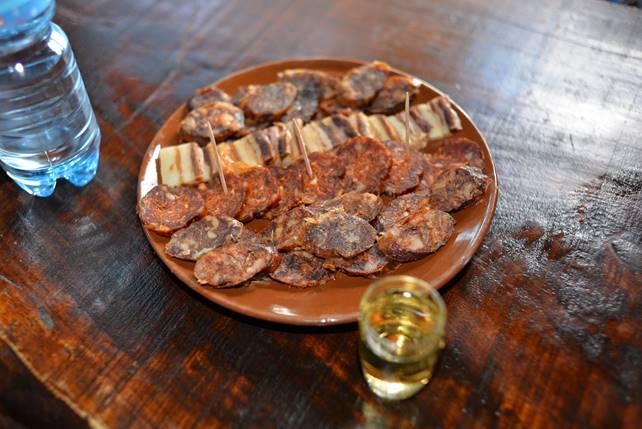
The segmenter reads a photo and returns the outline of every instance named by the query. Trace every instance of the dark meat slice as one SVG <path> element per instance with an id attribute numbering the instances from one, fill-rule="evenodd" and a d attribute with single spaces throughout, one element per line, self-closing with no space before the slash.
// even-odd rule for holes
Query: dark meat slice
<path id="1" fill-rule="evenodd" d="M 489 182 L 488 177 L 478 168 L 466 165 L 453 168 L 440 175 L 437 179 L 431 190 L 431 198 L 437 208 L 443 211 L 450 212 L 471 204 L 478 200 L 484 193 Z"/>
<path id="2" fill-rule="evenodd" d="M 341 158 L 346 166 L 346 170 L 345 191 L 379 193 L 381 189 L 381 182 L 388 174 L 392 161 L 392 154 L 384 145 L 377 140 L 363 136 L 358 136 L 351 139 L 339 146 L 335 150 L 336 154 Z"/>
<path id="3" fill-rule="evenodd" d="M 295 100 L 280 120 L 284 122 L 287 122 L 293 119 L 298 118 L 305 123 L 309 122 L 314 117 L 318 110 L 319 106 L 319 101 L 317 96 L 303 91 L 299 91 Z"/>
<path id="4" fill-rule="evenodd" d="M 315 179 L 310 178 L 303 159 L 299 160 L 292 166 L 300 171 L 303 182 L 303 192 L 301 198 L 301 202 L 305 204 L 313 204 L 317 202 L 327 200 L 335 197 L 343 192 L 344 182 L 345 168 L 344 164 L 340 158 L 327 152 L 314 152 L 309 155 L 310 166 L 315 175 Z"/>
<path id="5" fill-rule="evenodd" d="M 319 110 L 316 116 L 316 119 L 320 119 L 327 116 L 336 115 L 340 115 L 349 116 L 355 112 L 351 107 L 344 106 L 336 99 L 329 99 L 327 100 L 321 100 L 319 103 Z"/>
<path id="6" fill-rule="evenodd" d="M 318 256 L 326 258 L 334 256 L 339 256 L 347 258 L 352 257 L 373 246 L 376 236 L 376 231 L 368 222 L 357 216 L 347 214 L 341 211 L 333 210 L 319 215 L 313 218 L 307 218 L 304 222 L 303 244 L 305 249 Z"/>
<path id="7" fill-rule="evenodd" d="M 279 80 L 285 82 L 295 85 L 298 91 L 307 91 L 313 93 L 320 99 L 329 99 L 335 97 L 339 91 L 340 83 L 338 79 L 328 73 L 320 71 L 307 69 L 289 69 L 278 74 Z"/>
<path id="8" fill-rule="evenodd" d="M 370 247 L 370 249 L 351 258 L 333 258 L 327 259 L 324 263 L 324 267 L 331 270 L 340 270 L 350 275 L 363 276 L 370 276 L 384 270 L 392 261 L 388 258 L 379 250 L 377 246 Z"/>
<path id="9" fill-rule="evenodd" d="M 417 260 L 437 250 L 447 242 L 454 230 L 455 220 L 447 213 L 435 209 L 429 206 L 425 206 L 387 229 L 379 239 L 377 244 L 379 248 L 387 257 L 400 262 Z"/>
<path id="10" fill-rule="evenodd" d="M 245 199 L 237 215 L 237 219 L 243 222 L 247 222 L 262 215 L 265 211 L 277 203 L 279 198 L 279 187 L 277 182 L 267 168 L 260 166 L 232 165 L 244 185 L 245 193 Z"/>
<path id="11" fill-rule="evenodd" d="M 303 246 L 303 241 L 304 219 L 314 216 L 315 212 L 307 207 L 300 206 L 280 215 L 271 222 L 261 233 L 261 237 L 263 241 L 277 248 L 277 250 L 290 250 Z"/>
<path id="12" fill-rule="evenodd" d="M 333 272 L 323 267 L 323 259 L 302 251 L 288 252 L 282 256 L 280 264 L 272 271 L 268 274 L 272 279 L 294 286 L 304 288 L 321 285 L 334 278 Z"/>
<path id="13" fill-rule="evenodd" d="M 424 171 L 423 160 L 423 154 L 403 143 L 398 141 L 387 141 L 382 143 L 392 152 L 392 163 L 388 177 L 384 183 L 384 192 L 389 195 L 399 195 L 404 193 L 417 187 Z"/>
<path id="14" fill-rule="evenodd" d="M 236 286 L 250 279 L 259 273 L 274 266 L 278 261 L 279 256 L 274 248 L 258 243 L 247 240 L 240 240 L 234 243 L 229 243 L 207 253 L 196 261 L 194 268 L 195 277 L 200 284 L 208 284 L 214 287 L 219 288 Z"/>
<path id="15" fill-rule="evenodd" d="M 357 216 L 369 222 L 376 218 L 383 206 L 382 198 L 370 193 L 363 193 L 349 192 L 333 199 L 320 202 L 311 207 L 326 210 L 340 209 L 349 214 Z"/>
<path id="16" fill-rule="evenodd" d="M 291 167 L 286 168 L 280 167 L 273 167 L 270 170 L 277 179 L 279 184 L 279 193 L 280 197 L 278 203 L 267 211 L 264 216 L 266 219 L 273 219 L 300 204 L 303 192 L 303 186 L 302 173 L 300 169 Z"/>
<path id="17" fill-rule="evenodd" d="M 237 241 L 242 231 L 243 227 L 242 223 L 228 216 L 206 216 L 206 217 L 173 234 L 170 241 L 165 245 L 165 252 L 171 256 L 182 259 L 195 261 L 206 253 L 227 243 Z"/>
<path id="18" fill-rule="evenodd" d="M 266 85 L 256 85 L 248 87 L 245 93 L 240 96 L 238 103 L 245 113 L 249 117 L 256 121 L 267 120 L 278 120 L 287 110 L 291 106 L 297 95 L 297 90 L 294 85 L 284 82 L 277 82 Z"/>
<path id="19" fill-rule="evenodd" d="M 445 170 L 445 166 L 440 163 L 435 163 L 432 158 L 430 154 L 422 154 L 421 158 L 420 158 L 422 166 L 423 173 L 419 184 L 418 189 L 422 190 L 431 189 L 435 182 L 437 177 Z M 453 164 L 448 163 L 448 167 Z"/>
<path id="20" fill-rule="evenodd" d="M 423 208 L 424 206 L 433 207 L 430 191 L 419 191 L 401 196 L 393 200 L 378 216 L 375 223 L 377 230 L 381 232 L 388 229 L 413 213 Z"/>
<path id="21" fill-rule="evenodd" d="M 239 211 L 243 203 L 245 196 L 245 188 L 243 183 L 235 173 L 229 170 L 227 172 L 224 168 L 226 182 L 228 193 L 224 193 L 218 174 L 219 173 L 215 173 L 204 192 L 203 196 L 205 200 L 205 204 L 208 214 L 213 215 L 226 216 L 235 217 Z"/>
<path id="22" fill-rule="evenodd" d="M 362 106 L 371 102 L 374 98 L 377 92 L 381 90 L 390 72 L 390 68 L 387 64 L 375 61 L 368 64 L 354 68 L 347 72 L 343 77 L 341 83 L 341 91 L 339 95 L 339 101 L 346 106 Z"/>
<path id="23" fill-rule="evenodd" d="M 242 108 L 243 104 L 249 96 L 254 94 L 258 91 L 259 85 L 246 85 L 238 88 L 232 99 L 232 103 L 237 106 Z"/>
<path id="24" fill-rule="evenodd" d="M 230 96 L 224 91 L 213 85 L 212 85 L 197 89 L 194 96 L 188 101 L 188 110 L 193 110 L 204 105 L 209 104 L 215 102 L 221 102 L 232 103 Z"/>
<path id="25" fill-rule="evenodd" d="M 436 150 L 430 155 L 434 162 L 440 161 L 445 162 L 450 161 L 454 163 L 464 163 L 483 170 L 484 166 L 484 157 L 479 144 L 472 140 L 461 137 L 455 137 L 442 140 L 436 146 Z"/>
<path id="26" fill-rule="evenodd" d="M 140 201 L 138 207 L 138 213 L 142 222 L 147 229 L 151 230 L 163 235 L 169 235 L 175 231 L 186 226 L 193 219 L 205 215 L 205 205 L 203 199 L 198 191 L 194 188 L 182 187 L 170 187 L 166 185 L 158 185 L 151 189 Z"/>
<path id="27" fill-rule="evenodd" d="M 210 141 L 209 133 L 207 123 L 209 120 L 217 143 L 236 133 L 244 127 L 244 116 L 243 111 L 230 103 L 222 102 L 213 102 L 197 108 L 188 113 L 181 123 L 181 138 L 185 140 L 195 141 L 201 143 L 206 143 Z"/>
<path id="28" fill-rule="evenodd" d="M 393 114 L 404 109 L 405 101 L 405 93 L 408 92 L 411 100 L 419 91 L 418 86 L 413 83 L 412 79 L 404 76 L 392 76 L 387 78 L 382 88 L 378 93 L 368 108 L 369 113 Z"/>

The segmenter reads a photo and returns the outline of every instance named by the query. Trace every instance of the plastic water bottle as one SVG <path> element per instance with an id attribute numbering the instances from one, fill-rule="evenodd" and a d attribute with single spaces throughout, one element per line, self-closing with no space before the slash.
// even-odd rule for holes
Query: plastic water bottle
<path id="1" fill-rule="evenodd" d="M 95 176 L 99 157 L 100 132 L 86 91 L 67 37 L 60 27 L 51 22 L 55 6 L 53 0 L 0 0 L 0 164 L 9 176 L 23 189 L 31 194 L 44 197 L 53 194 L 57 179 L 63 178 L 77 186 L 84 186 Z"/>

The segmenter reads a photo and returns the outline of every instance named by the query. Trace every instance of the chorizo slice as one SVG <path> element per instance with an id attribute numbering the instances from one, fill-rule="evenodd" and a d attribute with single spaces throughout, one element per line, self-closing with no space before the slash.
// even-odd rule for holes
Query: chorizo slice
<path id="1" fill-rule="evenodd" d="M 232 168 L 238 175 L 244 186 L 245 194 L 245 199 L 236 217 L 239 221 L 247 222 L 256 217 L 260 217 L 265 211 L 277 203 L 280 196 L 278 183 L 267 168 L 260 166 L 248 166 L 239 164 Z"/>
<path id="2" fill-rule="evenodd" d="M 446 243 L 454 231 L 455 220 L 447 213 L 435 209 L 429 206 L 425 206 L 384 231 L 376 244 L 384 255 L 396 261 L 403 262 L 416 260 L 434 252 Z"/>
<path id="3" fill-rule="evenodd" d="M 196 189 L 187 187 L 170 187 L 166 185 L 158 185 L 151 189 L 140 201 L 138 207 L 138 211 L 139 217 L 146 228 L 162 235 L 170 235 L 175 231 L 186 226 L 191 220 L 204 216 L 206 211 L 204 201 L 200 194 Z"/>
<path id="4" fill-rule="evenodd" d="M 294 251 L 282 255 L 279 265 L 269 272 L 269 276 L 273 279 L 286 284 L 297 287 L 304 288 L 316 286 L 323 284 L 334 278 L 334 273 L 324 267 L 324 260 L 304 251 Z"/>
<path id="5" fill-rule="evenodd" d="M 462 163 L 484 170 L 484 156 L 479 144 L 472 140 L 461 137 L 451 137 L 443 140 L 437 144 L 434 152 L 430 154 L 431 158 L 438 160 L 449 160 L 455 163 Z"/>
<path id="6" fill-rule="evenodd" d="M 364 276 L 371 276 L 382 271 L 388 267 L 392 261 L 381 252 L 376 245 L 369 249 L 351 258 L 330 258 L 325 260 L 324 267 L 331 270 L 339 270 L 349 275 Z"/>
<path id="7" fill-rule="evenodd" d="M 293 208 L 301 203 L 303 191 L 303 183 L 301 171 L 299 168 L 290 167 L 286 168 L 280 167 L 275 167 L 270 170 L 274 177 L 278 177 L 279 189 L 279 193 L 280 197 L 278 203 L 267 211 L 264 216 L 266 219 L 273 219 Z"/>
<path id="8" fill-rule="evenodd" d="M 309 155 L 310 166 L 315 175 L 314 179 L 309 176 L 303 159 L 298 160 L 292 167 L 299 169 L 303 183 L 303 189 L 301 197 L 301 201 L 305 204 L 313 204 L 317 202 L 333 198 L 343 192 L 344 182 L 343 178 L 345 174 L 345 166 L 342 160 L 336 156 L 326 152 L 314 152 Z"/>
<path id="9" fill-rule="evenodd" d="M 303 245 L 306 250 L 315 255 L 324 258 L 336 256 L 350 258 L 372 247 L 376 237 L 376 231 L 368 222 L 357 216 L 350 215 L 342 211 L 335 210 L 323 213 L 313 218 L 304 219 L 303 238 Z"/>
<path id="10" fill-rule="evenodd" d="M 245 196 L 245 191 L 244 184 L 234 172 L 225 170 L 225 177 L 228 193 L 224 193 L 220 180 L 217 173 L 212 178 L 203 194 L 207 211 L 209 215 L 235 217 L 238 213 L 243 203 Z"/>
<path id="11" fill-rule="evenodd" d="M 349 214 L 357 216 L 369 222 L 376 218 L 383 206 L 383 201 L 376 195 L 369 193 L 363 193 L 349 192 L 329 200 L 323 201 L 310 207 L 326 210 L 340 209 Z"/>
<path id="12" fill-rule="evenodd" d="M 489 181 L 488 177 L 478 168 L 466 165 L 462 165 L 448 170 L 438 177 L 431 189 L 431 198 L 436 208 L 443 211 L 450 212 L 474 203 L 481 198 L 487 188 Z"/>
<path id="13" fill-rule="evenodd" d="M 238 99 L 238 104 L 243 110 L 247 116 L 255 121 L 268 120 L 275 121 L 282 117 L 294 101 L 297 95 L 297 90 L 295 86 L 286 82 L 277 82 L 267 85 L 253 85 L 246 88 L 244 93 L 241 94 Z"/>
<path id="14" fill-rule="evenodd" d="M 392 155 L 389 149 L 377 140 L 363 136 L 357 136 L 347 141 L 335 149 L 335 153 L 342 159 L 346 167 L 345 174 L 345 191 L 379 193 L 381 188 L 382 180 L 388 175 L 392 162 Z"/>
<path id="15" fill-rule="evenodd" d="M 224 91 L 213 85 L 210 85 L 205 87 L 197 89 L 195 93 L 188 102 L 188 110 L 193 110 L 204 105 L 209 104 L 215 102 L 221 102 L 232 103 L 231 97 Z"/>
<path id="16" fill-rule="evenodd" d="M 298 206 L 287 212 L 283 213 L 277 217 L 265 228 L 260 233 L 262 240 L 270 245 L 274 246 L 278 250 L 282 251 L 294 249 L 303 246 L 303 239 L 304 219 L 315 216 L 315 212 L 309 208 L 302 206 Z"/>
<path id="17" fill-rule="evenodd" d="M 371 102 L 382 88 L 390 72 L 390 67 L 384 63 L 376 61 L 349 70 L 343 77 L 341 81 L 341 90 L 339 96 L 339 101 L 346 106 L 363 106 Z"/>
<path id="18" fill-rule="evenodd" d="M 232 104 L 224 102 L 213 102 L 199 107 L 189 112 L 186 117 L 182 120 L 180 132 L 182 139 L 202 143 L 206 143 L 210 141 L 209 132 L 207 123 L 210 123 L 217 142 L 220 142 L 240 131 L 244 126 L 244 115 L 242 110 Z"/>
<path id="19" fill-rule="evenodd" d="M 207 284 L 216 288 L 222 288 L 236 286 L 251 279 L 257 274 L 271 267 L 278 262 L 279 255 L 274 248 L 248 240 L 239 240 L 238 242 L 226 244 L 205 254 L 197 260 L 194 269 L 195 277 L 200 284 Z"/>
<path id="20" fill-rule="evenodd" d="M 370 113 L 393 114 L 403 110 L 405 103 L 405 95 L 408 91 L 410 100 L 418 93 L 419 89 L 412 79 L 405 76 L 390 76 L 385 81 L 383 86 L 367 109 Z"/>
<path id="21" fill-rule="evenodd" d="M 401 142 L 390 140 L 382 143 L 392 152 L 392 162 L 388 176 L 384 182 L 384 193 L 388 195 L 400 195 L 416 188 L 419 184 L 424 171 L 423 158 L 423 154 Z"/>
<path id="22" fill-rule="evenodd" d="M 173 234 L 170 240 L 166 245 L 165 252 L 171 256 L 182 259 L 195 261 L 206 253 L 227 243 L 237 241 L 243 229 L 242 223 L 228 216 L 208 216 L 198 221 L 194 222 L 187 227 L 177 231 Z"/>

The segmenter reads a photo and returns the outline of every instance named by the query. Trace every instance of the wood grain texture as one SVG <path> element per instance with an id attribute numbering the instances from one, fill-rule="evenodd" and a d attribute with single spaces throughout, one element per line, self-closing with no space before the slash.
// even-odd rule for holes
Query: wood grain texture
<path id="1" fill-rule="evenodd" d="M 560 427 L 637 427 L 642 417 L 642 11 L 598 1 L 552 0 L 517 2 L 507 0 L 395 1 L 192 1 L 59 0 L 56 20 L 68 32 L 104 135 L 98 176 L 82 190 L 62 182 L 51 199 L 35 199 L 20 191 L 4 174 L 0 175 L 0 245 L 4 263 L 0 265 L 0 379 L 2 424 L 36 426 L 56 421 L 66 426 L 149 427 Z M 448 306 L 447 346 L 433 382 L 415 398 L 398 404 L 381 404 L 366 390 L 357 361 L 357 334 L 353 325 L 328 329 L 288 328 L 245 319 L 201 299 L 172 276 L 153 253 L 134 214 L 136 176 L 144 150 L 163 120 L 195 89 L 238 68 L 281 58 L 309 55 L 377 58 L 429 81 L 450 94 L 470 114 L 489 142 L 498 170 L 501 196 L 490 234 L 471 262 L 443 292 Z"/>

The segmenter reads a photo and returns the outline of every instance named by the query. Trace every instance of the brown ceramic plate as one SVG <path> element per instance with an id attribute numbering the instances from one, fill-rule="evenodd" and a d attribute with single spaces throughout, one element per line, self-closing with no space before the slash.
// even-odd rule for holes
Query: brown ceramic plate
<path id="1" fill-rule="evenodd" d="M 193 263 L 174 259 L 166 255 L 163 250 L 168 239 L 145 230 L 150 243 L 162 260 L 177 277 L 191 288 L 208 299 L 229 309 L 252 317 L 280 323 L 299 325 L 332 325 L 356 321 L 358 316 L 358 306 L 361 295 L 372 280 L 338 274 L 336 280 L 319 287 L 307 289 L 297 289 L 272 281 L 264 281 L 244 287 L 227 289 L 216 289 L 198 284 L 193 275 Z M 412 275 L 428 281 L 437 288 L 442 287 L 464 267 L 480 245 L 490 226 L 498 196 L 497 179 L 494 164 L 486 142 L 474 124 L 459 106 L 455 106 L 462 120 L 463 130 L 455 135 L 469 138 L 481 144 L 485 157 L 485 169 L 492 181 L 482 200 L 472 206 L 453 214 L 457 222 L 455 232 L 446 245 L 434 254 L 415 262 L 403 264 L 392 273 Z M 308 68 L 335 73 L 341 73 L 364 63 L 356 60 L 321 58 L 309 59 L 292 59 L 261 65 L 240 71 L 220 80 L 215 84 L 232 95 L 240 85 L 269 83 L 276 80 L 278 72 L 292 68 Z M 180 106 L 163 125 L 149 145 L 140 169 L 138 185 L 138 199 L 157 184 L 156 160 L 161 147 L 177 144 L 177 138 L 180 122 L 185 113 L 185 106 Z M 418 79 L 422 88 L 413 104 L 422 103 L 444 93 Z"/>

